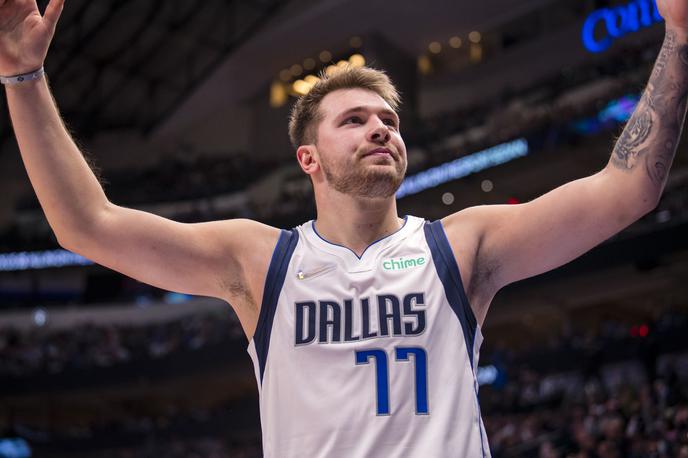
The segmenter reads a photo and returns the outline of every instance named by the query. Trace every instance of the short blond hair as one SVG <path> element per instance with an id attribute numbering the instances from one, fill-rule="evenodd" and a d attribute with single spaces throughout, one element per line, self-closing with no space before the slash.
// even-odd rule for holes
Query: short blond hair
<path id="1" fill-rule="evenodd" d="M 307 94 L 299 98 L 292 109 L 289 120 L 289 135 L 291 143 L 295 149 L 302 145 L 316 142 L 316 127 L 323 117 L 319 109 L 321 102 L 326 95 L 337 90 L 358 88 L 373 91 L 389 104 L 394 111 L 398 111 L 401 100 L 399 93 L 389 78 L 383 71 L 371 68 L 347 66 L 337 70 L 329 75 L 321 74 L 320 79 Z"/>

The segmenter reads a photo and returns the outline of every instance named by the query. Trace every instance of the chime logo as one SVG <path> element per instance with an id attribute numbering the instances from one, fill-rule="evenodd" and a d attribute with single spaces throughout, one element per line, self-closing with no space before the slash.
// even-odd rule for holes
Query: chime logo
<path id="1" fill-rule="evenodd" d="M 383 269 L 387 271 L 396 271 L 405 270 L 416 267 L 424 265 L 426 262 L 426 258 L 422 256 L 415 258 L 404 258 L 404 257 L 384 259 L 382 263 Z"/>

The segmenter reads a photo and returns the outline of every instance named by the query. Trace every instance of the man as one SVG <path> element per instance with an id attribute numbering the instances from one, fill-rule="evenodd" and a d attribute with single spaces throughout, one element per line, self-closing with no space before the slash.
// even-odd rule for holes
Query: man
<path id="1" fill-rule="evenodd" d="M 235 220 L 186 225 L 111 204 L 63 125 L 41 70 L 62 6 L 62 0 L 51 0 L 42 18 L 33 0 L 0 1 L 0 74 L 15 76 L 3 79 L 15 132 L 29 176 L 53 230 L 63 246 L 108 267 L 163 289 L 221 298 L 232 304 L 246 333 L 260 391 L 265 456 L 405 456 L 490 456 L 480 415 L 475 376 L 481 327 L 494 294 L 506 284 L 559 267 L 595 246 L 657 206 L 675 151 L 686 109 L 688 62 L 688 2 L 681 0 L 658 1 L 667 28 L 665 41 L 643 98 L 621 136 L 606 167 L 597 174 L 566 184 L 525 205 L 471 207 L 434 223 L 397 215 L 395 193 L 406 170 L 406 153 L 395 108 L 399 98 L 384 74 L 371 70 L 351 70 L 324 81 L 296 104 L 289 127 L 300 166 L 313 182 L 318 218 L 291 231 L 281 231 L 253 221 Z"/>

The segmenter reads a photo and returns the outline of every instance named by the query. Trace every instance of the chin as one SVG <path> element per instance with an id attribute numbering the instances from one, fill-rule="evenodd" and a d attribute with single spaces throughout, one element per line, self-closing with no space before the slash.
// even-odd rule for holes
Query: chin
<path id="1" fill-rule="evenodd" d="M 331 186 L 340 193 L 359 198 L 384 199 L 391 197 L 395 195 L 403 180 L 405 172 L 405 168 L 384 164 L 377 164 L 363 167 L 352 167 L 343 173 L 334 175 L 329 170 L 325 169 L 325 173 Z"/>
<path id="2" fill-rule="evenodd" d="M 376 198 L 388 198 L 394 196 L 399 188 L 404 177 L 391 173 L 386 173 L 384 174 L 375 174 L 372 180 L 367 180 L 359 187 L 358 192 L 359 197 Z"/>

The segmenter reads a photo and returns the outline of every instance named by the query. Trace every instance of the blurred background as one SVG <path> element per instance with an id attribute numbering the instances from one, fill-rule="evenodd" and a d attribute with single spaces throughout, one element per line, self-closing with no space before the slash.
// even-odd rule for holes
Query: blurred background
<path id="1" fill-rule="evenodd" d="M 308 91 L 318 73 L 340 65 L 368 65 L 386 70 L 403 93 L 402 130 L 409 153 L 409 177 L 398 194 L 400 213 L 436 219 L 469 206 L 526 202 L 570 180 L 594 173 L 605 166 L 615 140 L 641 95 L 665 32 L 652 0 L 511 0 L 398 2 L 337 0 L 68 0 L 45 66 L 65 121 L 99 172 L 111 201 L 186 222 L 245 217 L 288 229 L 315 216 L 309 180 L 300 172 L 287 136 L 287 116 L 296 96 Z M 137 282 L 60 249 L 33 194 L 22 165 L 2 97 L 0 121 L 0 457 L 261 457 L 257 391 L 245 337 L 228 303 L 162 291 Z M 479 376 L 482 411 L 494 457 L 688 457 L 688 154 L 683 141 L 659 207 L 627 229 L 564 268 L 506 287 L 495 299 L 485 324 Z"/>

